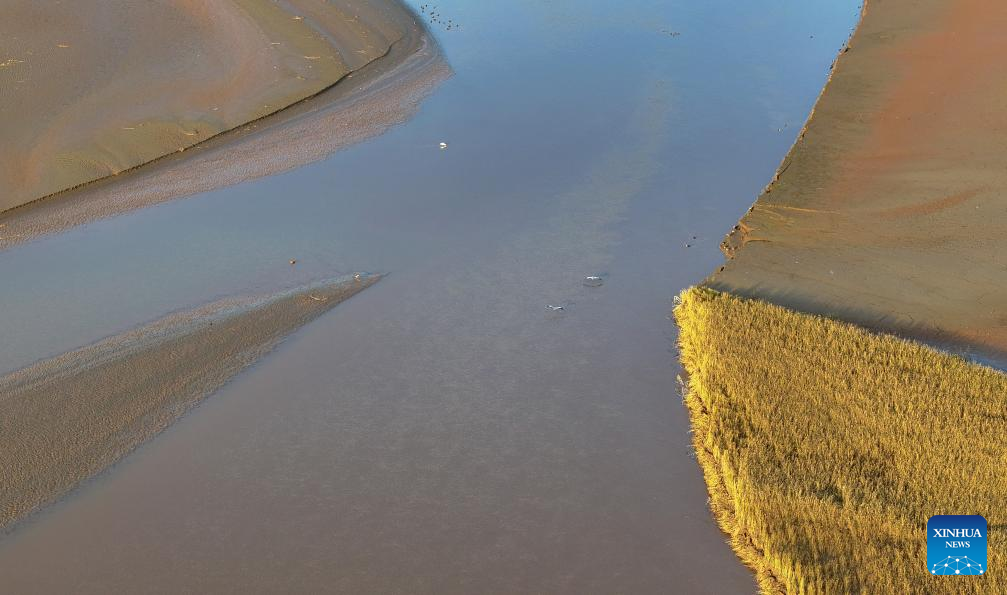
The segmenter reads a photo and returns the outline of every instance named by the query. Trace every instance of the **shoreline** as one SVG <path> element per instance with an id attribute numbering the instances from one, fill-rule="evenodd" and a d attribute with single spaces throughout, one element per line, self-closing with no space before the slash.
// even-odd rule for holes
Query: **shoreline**
<path id="1" fill-rule="evenodd" d="M 1007 247 L 1000 239 L 1007 230 L 993 215 L 1003 204 L 995 189 L 1007 181 L 996 132 L 1007 119 L 995 109 L 1003 93 L 996 84 L 1003 77 L 984 56 L 990 44 L 1007 44 L 991 32 L 1007 21 L 1007 9 L 999 8 L 987 15 L 974 0 L 950 3 L 928 0 L 908 15 L 899 4 L 865 2 L 860 22 L 798 138 L 772 180 L 721 246 L 728 260 L 702 284 L 717 290 L 774 303 L 799 311 L 832 316 L 872 329 L 904 335 L 960 353 L 978 354 L 980 360 L 1007 360 L 1007 321 L 996 313 L 1006 307 L 1007 276 L 1002 273 Z"/>
<path id="2" fill-rule="evenodd" d="M 867 2 L 853 35 L 836 59 L 829 78 L 797 138 L 767 186 L 720 245 L 727 261 L 695 288 L 684 290 L 674 308 L 695 450 L 711 499 L 710 509 L 741 561 L 756 572 L 762 592 L 802 592 L 806 590 L 899 592 L 950 589 L 931 581 L 918 533 L 935 509 L 994 518 L 1005 488 L 991 459 L 963 473 L 942 467 L 943 441 L 933 442 L 920 427 L 936 435 L 952 435 L 957 428 L 999 423 L 1007 358 L 1007 319 L 998 314 L 1006 305 L 1006 225 L 997 218 L 1004 202 L 995 190 L 1007 181 L 997 132 L 1007 119 L 997 108 L 1005 94 L 991 56 L 1007 44 L 996 32 L 1007 22 L 1007 7 L 991 10 L 975 0 Z M 914 565 L 870 566 L 901 557 L 924 560 Z M 1004 555 L 1002 542 L 990 540 L 990 557 L 995 561 Z M 863 540 L 869 529 L 878 527 L 883 538 Z M 980 582 L 958 587 L 978 593 Z M 946 485 L 968 485 L 964 491 L 947 490 Z M 983 435 L 1000 435 L 1000 429 L 986 428 Z"/>
<path id="3" fill-rule="evenodd" d="M 0 123 L 10 144 L 0 149 L 0 209 L 4 210 L 134 168 L 170 153 L 181 152 L 206 139 L 282 109 L 329 86 L 387 52 L 389 46 L 404 35 L 408 25 L 408 10 L 390 0 L 338 0 L 322 5 L 306 0 L 228 0 L 209 4 L 192 0 L 137 5 L 124 9 L 102 4 L 78 3 L 55 12 L 27 0 L 12 0 L 0 32 L 0 55 L 8 57 L 1 72 L 6 108 Z"/>
<path id="4" fill-rule="evenodd" d="M 429 93 L 452 74 L 435 40 L 408 7 L 394 0 L 396 24 L 402 27 L 403 37 L 390 44 L 388 51 L 319 91 L 284 108 L 214 135 L 182 151 L 167 154 L 114 175 L 80 185 L 0 212 L 0 251 L 90 222 L 111 217 L 156 204 L 279 173 L 316 161 L 342 148 L 380 134 L 410 117 Z"/>
<path id="5" fill-rule="evenodd" d="M 289 334 L 380 280 L 381 275 L 358 275 L 326 280 L 263 295 L 225 299 L 170 315 L 0 377 L 0 411 L 8 422 L 0 436 L 0 458 L 5 458 L 1 475 L 6 488 L 0 495 L 0 534 L 9 532 L 21 521 L 73 491 L 77 486 L 109 467 L 152 438 L 282 342 Z"/>

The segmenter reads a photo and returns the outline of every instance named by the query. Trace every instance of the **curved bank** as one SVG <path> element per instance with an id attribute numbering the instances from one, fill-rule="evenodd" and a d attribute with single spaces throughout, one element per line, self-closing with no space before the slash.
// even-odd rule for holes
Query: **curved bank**
<path id="1" fill-rule="evenodd" d="M 376 134 L 408 117 L 425 94 L 451 73 L 435 43 L 412 12 L 396 0 L 349 0 L 317 6 L 310 2 L 261 3 L 250 0 L 226 4 L 146 5 L 123 12 L 84 4 L 74 7 L 80 19 L 107 19 L 101 26 L 134 32 L 128 23 L 154 19 L 159 10 L 184 23 L 203 18 L 215 28 L 174 53 L 150 41 L 174 33 L 171 23 L 153 34 L 137 33 L 107 47 L 85 46 L 71 59 L 45 61 L 29 47 L 19 48 L 16 35 L 7 54 L 20 52 L 37 59 L 11 61 L 0 73 L 15 80 L 8 93 L 22 118 L 0 117 L 0 125 L 20 142 L 8 144 L 0 173 L 0 184 L 9 189 L 0 199 L 0 249 L 46 234 L 162 201 L 289 169 Z M 32 6 L 8 24 L 45 22 Z M 30 83 L 31 64 L 44 64 L 47 83 Z M 60 43 L 47 49 L 52 53 L 76 51 L 73 43 Z M 174 80 L 170 89 L 144 83 L 145 79 Z M 51 27 L 55 31 L 75 30 L 65 24 Z M 30 43 L 47 44 L 44 34 Z M 223 18 L 231 28 L 216 26 Z"/>

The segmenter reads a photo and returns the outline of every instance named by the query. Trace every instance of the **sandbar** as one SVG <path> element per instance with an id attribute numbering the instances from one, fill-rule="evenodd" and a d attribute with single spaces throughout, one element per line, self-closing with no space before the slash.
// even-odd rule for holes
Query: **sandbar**
<path id="1" fill-rule="evenodd" d="M 40 48 L 33 50 L 34 61 L 16 59 L 0 70 L 0 80 L 25 80 L 4 92 L 18 98 L 0 114 L 0 127 L 15 141 L 0 149 L 0 186 L 8 189 L 0 198 L 0 249 L 80 224 L 161 202 L 297 167 L 376 134 L 410 117 L 423 97 L 451 73 L 437 45 L 414 14 L 397 0 L 344 0 L 322 4 L 308 0 L 278 3 L 246 1 L 231 3 L 183 3 L 167 8 L 157 3 L 106 14 L 107 5 L 87 2 L 74 6 L 81 19 L 107 17 L 113 21 L 154 19 L 156 10 L 209 22 L 221 11 L 241 26 L 231 33 L 251 38 L 232 48 L 227 39 L 229 29 L 199 38 L 222 54 L 216 62 L 198 67 L 217 70 L 202 75 L 142 69 L 117 74 L 109 83 L 112 89 L 34 106 L 33 99 L 75 83 L 59 83 L 62 62 L 47 63 Z M 96 88 L 85 68 L 101 70 L 100 61 L 124 62 L 117 50 L 60 43 L 47 50 L 58 56 L 73 49 L 96 62 L 73 71 Z M 175 54 L 148 45 L 145 39 L 121 41 L 135 56 L 123 68 L 147 58 L 160 64 Z M 230 61 L 264 60 L 259 77 L 220 80 L 214 75 L 234 68 Z M 169 89 L 158 88 L 157 97 L 147 95 L 145 77 L 174 81 Z M 191 46 L 178 51 L 177 61 L 188 69 L 190 54 L 217 55 Z M 50 83 L 30 85 L 29 65 L 44 68 Z M 0 47 L 0 55 L 28 55 L 14 34 L 11 48 Z M 31 23 L 41 18 L 27 1 L 21 21 Z M 56 36 L 72 26 L 51 26 Z M 128 80 L 130 93 L 118 86 Z M 50 131 L 47 123 L 62 122 Z"/>
<path id="2" fill-rule="evenodd" d="M 162 430 L 240 371 L 274 348 L 288 334 L 378 281 L 381 276 L 364 274 L 322 281 L 265 295 L 226 299 L 175 314 L 0 377 L 0 522 L 0 531 L 70 491 L 78 484 L 111 465 Z"/>

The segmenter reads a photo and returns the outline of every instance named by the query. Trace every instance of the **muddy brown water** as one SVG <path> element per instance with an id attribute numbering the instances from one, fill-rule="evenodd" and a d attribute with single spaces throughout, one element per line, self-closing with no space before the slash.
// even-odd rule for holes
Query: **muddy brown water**
<path id="1" fill-rule="evenodd" d="M 0 252 L 0 335 L 0 369 L 12 370 L 194 304 L 358 270 L 387 272 L 385 280 L 310 324 L 148 444 L 65 499 L 0 537 L 0 576 L 10 592 L 651 592 L 712 593 L 753 592 L 755 584 L 707 513 L 705 485 L 690 452 L 687 417 L 677 393 L 671 297 L 720 263 L 719 242 L 771 176 L 806 116 L 859 12 L 854 2 L 560 2 L 468 3 L 438 2 L 436 33 L 456 74 L 424 102 L 417 117 L 379 137 L 300 169 L 88 225 Z M 602 274 L 602 287 L 585 287 L 583 277 Z"/>

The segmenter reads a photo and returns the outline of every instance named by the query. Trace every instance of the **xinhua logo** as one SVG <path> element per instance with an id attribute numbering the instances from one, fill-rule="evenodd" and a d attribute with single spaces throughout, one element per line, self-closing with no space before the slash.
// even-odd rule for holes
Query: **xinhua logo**
<path id="1" fill-rule="evenodd" d="M 981 575 L 987 572 L 987 520 L 979 515 L 934 515 L 927 522 L 927 557 L 928 571 L 934 575 Z"/>

